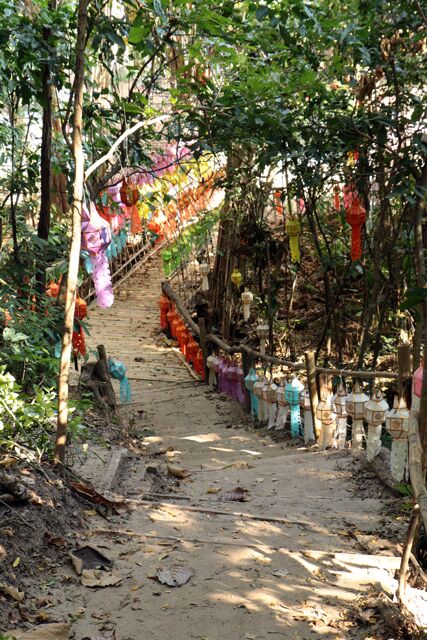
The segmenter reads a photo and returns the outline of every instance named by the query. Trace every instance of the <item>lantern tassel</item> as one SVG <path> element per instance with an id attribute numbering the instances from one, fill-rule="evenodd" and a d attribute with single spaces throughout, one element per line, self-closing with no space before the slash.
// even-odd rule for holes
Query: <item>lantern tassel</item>
<path id="1" fill-rule="evenodd" d="M 300 408 L 299 404 L 290 406 L 291 420 L 291 434 L 294 438 L 300 436 L 300 428 L 301 424 L 300 415 Z"/>
<path id="2" fill-rule="evenodd" d="M 351 252 L 351 257 L 353 261 L 360 260 L 362 256 L 361 233 L 361 225 L 352 225 Z"/>
<path id="3" fill-rule="evenodd" d="M 98 305 L 103 308 L 108 308 L 114 303 L 114 297 L 108 260 L 104 251 L 94 256 L 91 256 L 91 260 L 93 269 L 93 279 L 96 292 Z"/>

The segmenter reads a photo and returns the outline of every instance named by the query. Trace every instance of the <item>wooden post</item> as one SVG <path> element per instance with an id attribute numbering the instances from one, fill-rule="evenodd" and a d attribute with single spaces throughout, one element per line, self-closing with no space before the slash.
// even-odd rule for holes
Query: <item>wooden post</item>
<path id="1" fill-rule="evenodd" d="M 245 379 L 254 363 L 254 359 L 253 355 L 245 351 L 242 351 L 242 362 L 243 376 Z M 251 414 L 252 407 L 251 404 L 251 397 L 249 391 L 244 386 L 245 396 L 245 403 L 244 407 L 245 411 Z"/>
<path id="2" fill-rule="evenodd" d="M 205 384 L 209 384 L 209 370 L 207 364 L 207 360 L 209 353 L 207 337 L 206 329 L 205 320 L 204 318 L 198 318 L 199 333 L 200 339 L 200 345 L 203 357 L 204 372 L 205 372 L 204 380 Z"/>
<path id="3" fill-rule="evenodd" d="M 306 369 L 311 408 L 313 416 L 313 422 L 316 438 L 319 438 L 321 434 L 321 422 L 316 416 L 316 410 L 319 402 L 316 375 L 315 351 L 307 351 L 305 354 Z"/>
<path id="4" fill-rule="evenodd" d="M 116 405 L 116 399 L 114 390 L 112 385 L 110 376 L 108 368 L 108 363 L 106 351 L 104 345 L 97 345 L 98 357 L 98 361 L 96 365 L 96 373 L 98 378 L 102 381 L 103 385 L 103 390 L 102 388 L 103 395 L 108 405 L 114 409 L 115 409 Z"/>
<path id="5" fill-rule="evenodd" d="M 398 347 L 398 372 L 399 376 L 398 381 L 398 387 L 399 395 L 404 397 L 409 408 L 411 405 L 411 383 L 412 379 L 411 362 L 411 349 L 409 344 L 400 344 Z"/>

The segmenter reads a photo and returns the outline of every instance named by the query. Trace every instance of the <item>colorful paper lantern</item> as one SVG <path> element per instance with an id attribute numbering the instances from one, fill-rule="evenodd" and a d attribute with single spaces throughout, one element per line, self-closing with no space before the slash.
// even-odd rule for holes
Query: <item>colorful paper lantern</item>
<path id="1" fill-rule="evenodd" d="M 252 302 L 254 297 L 252 293 L 246 289 L 245 290 L 241 295 L 242 304 L 243 308 L 243 317 L 245 322 L 249 321 L 250 315 L 250 310 Z"/>
<path id="2" fill-rule="evenodd" d="M 361 389 L 359 382 L 357 381 L 352 391 L 347 398 L 347 410 L 348 414 L 352 419 L 352 451 L 353 455 L 357 455 L 363 450 L 363 440 L 365 436 L 365 432 L 363 424 L 364 412 L 364 408 L 369 399 L 367 395 L 365 395 Z"/>
<path id="3" fill-rule="evenodd" d="M 380 389 L 374 389 L 372 396 L 365 405 L 364 410 L 364 415 L 365 419 L 368 424 L 367 449 L 367 458 L 370 463 L 379 453 L 381 448 L 381 439 L 382 423 L 384 422 L 386 414 L 389 408 L 387 402 L 384 400 Z"/>
<path id="4" fill-rule="evenodd" d="M 232 273 L 230 277 L 231 282 L 239 289 L 243 282 L 243 277 L 239 270 L 235 268 Z"/>
<path id="5" fill-rule="evenodd" d="M 347 430 L 347 403 L 348 397 L 347 392 L 343 384 L 341 382 L 338 386 L 336 394 L 332 397 L 332 404 L 333 410 L 336 416 L 337 427 L 335 437 L 335 446 L 339 449 L 344 449 L 346 444 Z"/>
<path id="6" fill-rule="evenodd" d="M 276 418 L 275 430 L 281 430 L 285 428 L 290 408 L 288 403 L 286 399 L 285 390 L 285 382 L 286 381 L 282 380 L 279 385 L 276 392 L 276 400 L 278 405 L 278 409 L 277 413 Z"/>
<path id="7" fill-rule="evenodd" d="M 120 194 L 121 202 L 126 206 L 130 207 L 136 205 L 139 199 L 139 192 L 137 186 L 127 181 L 127 179 L 125 178 L 120 189 Z"/>
<path id="8" fill-rule="evenodd" d="M 205 263 L 201 263 L 199 267 L 199 271 L 202 278 L 201 291 L 205 292 L 209 291 L 209 282 L 208 277 L 210 270 L 209 264 Z"/>
<path id="9" fill-rule="evenodd" d="M 285 396 L 290 406 L 291 420 L 291 431 L 292 437 L 299 437 L 301 429 L 300 406 L 300 395 L 304 387 L 304 386 L 295 375 L 292 380 L 285 385 Z"/>
<path id="10" fill-rule="evenodd" d="M 244 379 L 244 383 L 246 388 L 249 392 L 251 401 L 251 414 L 254 418 L 258 416 L 258 399 L 254 392 L 254 386 L 258 379 L 257 375 L 254 368 L 252 367 L 247 375 Z"/>
<path id="11" fill-rule="evenodd" d="M 266 324 L 259 324 L 256 328 L 256 333 L 257 335 L 260 340 L 260 353 L 265 356 L 266 350 L 266 340 L 269 334 L 269 326 Z"/>
<path id="12" fill-rule="evenodd" d="M 314 426 L 313 416 L 310 397 L 309 390 L 305 388 L 303 395 L 304 422 L 304 443 L 307 444 L 312 441 L 315 441 Z"/>
<path id="13" fill-rule="evenodd" d="M 316 416 L 321 422 L 322 427 L 320 440 L 319 443 L 319 449 L 324 450 L 327 448 L 332 447 L 334 426 L 335 426 L 335 416 L 332 409 L 332 404 L 330 395 L 326 395 L 320 401 L 316 409 Z"/>
<path id="14" fill-rule="evenodd" d="M 353 261 L 360 260 L 362 256 L 361 230 L 366 221 L 366 209 L 361 205 L 359 197 L 354 196 L 350 205 L 346 210 L 346 221 L 352 227 L 351 248 L 351 257 Z"/>
<path id="15" fill-rule="evenodd" d="M 396 395 L 392 410 L 387 412 L 385 420 L 386 424 L 386 428 L 393 438 L 391 452 L 391 473 L 394 480 L 400 482 L 405 478 L 406 474 L 408 458 L 408 432 L 409 418 L 410 414 L 403 396 L 398 399 Z"/>
<path id="16" fill-rule="evenodd" d="M 300 263 L 299 236 L 301 232 L 301 226 L 299 221 L 295 219 L 290 219 L 286 224 L 286 231 L 289 237 L 290 241 L 291 260 L 295 263 Z"/>

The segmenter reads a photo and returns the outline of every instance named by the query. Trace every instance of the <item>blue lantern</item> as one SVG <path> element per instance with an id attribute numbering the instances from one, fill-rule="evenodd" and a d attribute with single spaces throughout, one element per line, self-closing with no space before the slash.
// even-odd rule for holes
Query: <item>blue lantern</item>
<path id="1" fill-rule="evenodd" d="M 301 432 L 300 402 L 300 395 L 304 387 L 302 383 L 295 377 L 290 382 L 286 384 L 285 391 L 285 397 L 290 406 L 291 422 L 291 431 L 292 437 L 297 437 Z"/>
<path id="2" fill-rule="evenodd" d="M 254 368 L 252 367 L 247 375 L 244 379 L 245 387 L 249 391 L 251 400 L 251 415 L 257 419 L 258 413 L 258 399 L 255 395 L 253 389 L 254 389 L 254 385 L 258 378 Z"/>

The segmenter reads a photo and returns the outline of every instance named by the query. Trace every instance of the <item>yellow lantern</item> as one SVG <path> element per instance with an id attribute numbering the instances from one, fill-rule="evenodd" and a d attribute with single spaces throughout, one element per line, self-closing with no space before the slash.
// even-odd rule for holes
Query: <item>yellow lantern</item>
<path id="1" fill-rule="evenodd" d="M 290 240 L 291 260 L 296 263 L 300 263 L 299 237 L 301 230 L 301 226 L 299 221 L 295 219 L 289 219 L 286 225 L 286 232 L 288 233 Z"/>
<path id="2" fill-rule="evenodd" d="M 238 270 L 239 269 L 235 268 L 232 273 L 230 278 L 232 283 L 239 289 L 242 284 L 243 280 L 243 276 L 242 275 Z"/>

